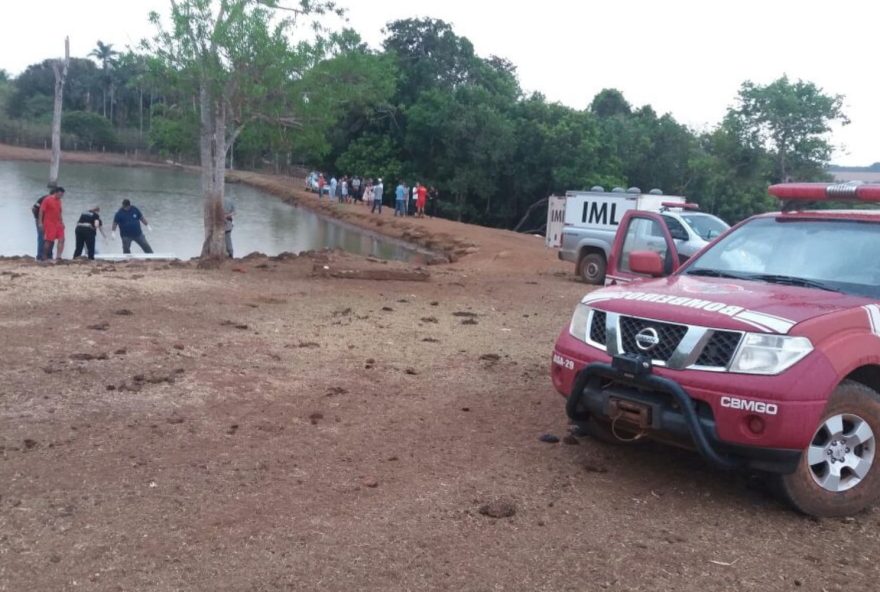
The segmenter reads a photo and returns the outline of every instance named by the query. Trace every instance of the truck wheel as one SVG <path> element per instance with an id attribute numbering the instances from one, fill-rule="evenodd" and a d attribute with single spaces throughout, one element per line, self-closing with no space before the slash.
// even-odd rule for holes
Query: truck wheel
<path id="1" fill-rule="evenodd" d="M 795 508 L 806 514 L 821 517 L 849 516 L 864 510 L 880 498 L 880 471 L 876 466 L 880 461 L 880 457 L 875 457 L 875 451 L 880 435 L 880 395 L 870 387 L 851 381 L 844 381 L 834 391 L 811 442 L 804 452 L 795 473 L 780 476 L 781 491 Z"/>
<path id="2" fill-rule="evenodd" d="M 606 268 L 606 261 L 603 255 L 596 253 L 589 253 L 581 258 L 578 267 L 578 273 L 584 282 L 596 285 L 604 283 Z"/>
<path id="3" fill-rule="evenodd" d="M 583 426 L 585 432 L 591 437 L 604 443 L 618 446 L 625 445 L 629 446 L 644 443 L 644 439 L 637 437 L 637 434 L 623 427 L 618 423 L 612 431 L 611 422 L 590 416 Z"/>

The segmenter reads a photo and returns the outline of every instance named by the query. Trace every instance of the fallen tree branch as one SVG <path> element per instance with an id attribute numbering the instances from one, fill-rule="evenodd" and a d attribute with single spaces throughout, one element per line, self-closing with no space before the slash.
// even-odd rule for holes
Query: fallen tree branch
<path id="1" fill-rule="evenodd" d="M 334 268 L 322 263 L 315 263 L 313 266 L 313 275 L 320 277 L 329 277 L 341 279 L 354 279 L 380 281 L 428 281 L 430 277 L 430 273 L 421 269 L 356 269 Z"/>
<path id="2" fill-rule="evenodd" d="M 546 206 L 549 198 L 545 197 L 537 201 L 530 205 L 526 212 L 517 225 L 512 229 L 516 232 L 519 232 L 521 227 L 523 226 L 534 210 L 543 205 Z"/>

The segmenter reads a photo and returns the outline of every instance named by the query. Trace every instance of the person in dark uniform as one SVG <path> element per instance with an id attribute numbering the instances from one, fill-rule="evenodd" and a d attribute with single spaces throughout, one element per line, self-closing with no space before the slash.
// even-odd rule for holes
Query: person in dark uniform
<path id="1" fill-rule="evenodd" d="M 95 257 L 95 247 L 96 235 L 99 230 L 106 239 L 103 229 L 103 225 L 99 215 L 100 208 L 97 206 L 87 211 L 82 213 L 77 223 L 75 231 L 76 245 L 73 257 L 76 258 L 81 256 L 84 245 L 88 254 L 88 259 L 93 260 Z"/>

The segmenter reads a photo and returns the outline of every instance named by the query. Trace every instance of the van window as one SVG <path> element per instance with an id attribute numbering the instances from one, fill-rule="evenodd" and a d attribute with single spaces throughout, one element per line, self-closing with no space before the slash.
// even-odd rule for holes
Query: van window
<path id="1" fill-rule="evenodd" d="M 689 234 L 683 225 L 675 218 L 667 215 L 662 215 L 663 219 L 673 239 L 689 240 Z"/>
<path id="2" fill-rule="evenodd" d="M 714 216 L 707 214 L 683 214 L 681 217 L 690 228 L 698 235 L 705 240 L 709 241 L 722 234 L 730 228 L 725 222 Z"/>

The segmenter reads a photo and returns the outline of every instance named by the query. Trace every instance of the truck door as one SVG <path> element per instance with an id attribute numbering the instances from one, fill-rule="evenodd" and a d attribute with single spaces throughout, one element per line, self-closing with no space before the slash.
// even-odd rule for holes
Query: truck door
<path id="1" fill-rule="evenodd" d="M 624 215 L 615 238 L 609 261 L 605 285 L 612 285 L 652 277 L 652 275 L 633 271 L 630 264 L 633 253 L 637 253 L 636 257 L 643 257 L 646 252 L 656 253 L 660 258 L 662 270 L 659 275 L 669 275 L 680 266 L 679 257 L 672 237 L 661 215 L 657 213 L 631 210 Z"/>

